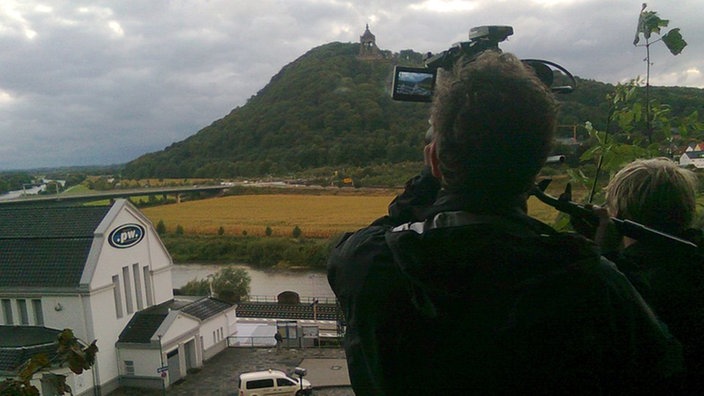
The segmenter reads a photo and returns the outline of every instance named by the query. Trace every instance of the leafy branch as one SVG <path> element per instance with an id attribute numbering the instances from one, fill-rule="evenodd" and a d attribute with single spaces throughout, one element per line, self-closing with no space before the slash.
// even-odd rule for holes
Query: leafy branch
<path id="1" fill-rule="evenodd" d="M 647 63 L 646 72 L 646 92 L 645 96 L 646 110 L 646 135 L 649 139 L 649 143 L 652 143 L 652 127 L 650 115 L 650 103 L 649 88 L 651 59 L 650 56 L 650 46 L 657 42 L 662 41 L 673 55 L 679 55 L 687 44 L 680 32 L 680 28 L 675 28 L 662 35 L 656 40 L 650 41 L 652 35 L 656 34 L 660 35 L 661 29 L 668 26 L 670 20 L 662 19 L 657 16 L 657 12 L 653 11 L 646 11 L 647 4 L 643 2 L 638 21 L 636 34 L 633 42 L 634 46 L 641 46 L 646 48 L 646 58 L 643 60 Z M 641 34 L 646 44 L 639 44 L 641 39 Z"/>
<path id="2" fill-rule="evenodd" d="M 30 383 L 34 375 L 45 369 L 55 367 L 68 367 L 74 374 L 81 374 L 85 370 L 89 369 L 95 364 L 95 360 L 98 350 L 95 339 L 90 345 L 84 347 L 75 336 L 71 329 L 64 329 L 57 337 L 57 352 L 51 359 L 45 354 L 38 354 L 31 357 L 19 368 L 16 378 L 9 378 L 0 383 L 0 395 L 17 396 L 39 396 L 39 390 Z M 44 379 L 52 383 L 55 393 L 61 395 L 68 393 L 72 395 L 72 390 L 66 382 L 66 376 L 53 373 L 46 373 Z"/>

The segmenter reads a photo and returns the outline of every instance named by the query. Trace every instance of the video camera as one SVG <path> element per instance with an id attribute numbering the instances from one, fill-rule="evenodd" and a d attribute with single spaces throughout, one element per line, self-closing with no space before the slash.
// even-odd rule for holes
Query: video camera
<path id="1" fill-rule="evenodd" d="M 447 50 L 435 55 L 427 53 L 424 60 L 425 68 L 419 68 L 400 66 L 395 66 L 392 90 L 392 98 L 396 100 L 418 102 L 431 102 L 437 76 L 437 68 L 451 69 L 455 62 L 463 56 L 470 60 L 486 50 L 493 50 L 500 51 L 498 44 L 504 41 L 513 33 L 513 28 L 509 26 L 494 26 L 482 26 L 471 28 L 469 32 L 469 41 L 456 43 Z M 523 59 L 524 63 L 533 68 L 536 74 L 554 93 L 571 93 L 576 85 L 576 81 L 572 75 L 561 66 L 549 61 L 534 59 Z M 557 86 L 553 88 L 554 76 L 553 68 L 558 69 L 569 79 L 572 85 Z"/>

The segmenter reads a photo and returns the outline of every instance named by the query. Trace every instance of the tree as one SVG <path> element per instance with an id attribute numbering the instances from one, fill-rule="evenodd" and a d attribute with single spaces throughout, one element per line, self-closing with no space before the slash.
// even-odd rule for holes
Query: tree
<path id="1" fill-rule="evenodd" d="M 206 279 L 193 279 L 188 282 L 183 286 L 180 289 L 181 294 L 191 296 L 210 296 L 210 282 Z"/>
<path id="2" fill-rule="evenodd" d="M 660 35 L 661 28 L 668 27 L 669 20 L 662 19 L 657 16 L 657 12 L 653 11 L 646 11 L 647 4 L 643 2 L 638 21 L 636 34 L 633 42 L 634 46 L 642 46 L 646 48 L 646 56 L 645 61 L 647 62 L 646 73 L 646 92 L 645 96 L 646 112 L 646 135 L 650 143 L 652 143 L 652 130 L 650 114 L 650 103 L 649 90 L 650 86 L 649 82 L 651 61 L 650 56 L 650 46 L 658 41 L 662 41 L 673 55 L 679 55 L 687 44 L 680 33 L 680 28 L 675 28 L 662 35 L 659 39 L 652 41 L 650 39 L 653 33 Z M 645 44 L 639 44 L 641 33 L 645 40 Z"/>
<path id="3" fill-rule="evenodd" d="M 250 289 L 251 278 L 245 269 L 228 266 L 215 274 L 212 278 L 212 288 L 215 295 L 218 298 L 228 302 L 235 303 L 239 302 L 249 295 Z"/>
<path id="4" fill-rule="evenodd" d="M 682 38 L 678 27 L 662 35 L 659 40 L 650 41 L 652 34 L 660 34 L 661 28 L 668 27 L 669 21 L 659 18 L 655 11 L 646 11 L 647 4 L 643 2 L 639 18 L 636 34 L 633 42 L 634 46 L 644 46 L 646 50 L 646 59 L 647 64 L 644 107 L 638 97 L 639 78 L 625 84 L 618 84 L 612 93 L 608 94 L 606 98 L 609 106 L 606 125 L 602 131 L 598 130 L 589 120 L 585 126 L 591 138 L 596 144 L 581 155 L 580 161 L 592 161 L 596 162 L 593 174 L 588 174 L 582 169 L 569 171 L 572 180 L 583 184 L 591 189 L 586 202 L 592 203 L 596 195 L 600 193 L 598 186 L 601 171 L 607 172 L 610 177 L 625 164 L 639 158 L 647 158 L 659 155 L 672 156 L 673 130 L 684 138 L 701 127 L 696 110 L 686 117 L 678 118 L 672 116 L 671 107 L 650 99 L 650 45 L 662 40 L 673 55 L 678 55 L 687 44 Z M 646 44 L 640 44 L 642 34 Z M 643 135 L 637 132 L 644 129 Z M 655 136 L 657 141 L 652 141 Z"/>
<path id="5" fill-rule="evenodd" d="M 55 356 L 51 358 L 44 354 L 34 355 L 19 368 L 17 378 L 9 378 L 0 383 L 0 395 L 25 396 L 32 396 L 39 395 L 39 390 L 30 383 L 36 373 L 48 368 L 67 366 L 74 374 L 80 374 L 85 370 L 89 369 L 95 364 L 95 360 L 98 350 L 95 339 L 89 346 L 83 346 L 75 336 L 71 329 L 65 329 L 57 336 L 57 350 Z M 62 395 L 66 393 L 72 394 L 71 388 L 66 383 L 66 376 L 51 373 L 43 375 L 53 382 L 54 394 Z"/>
<path id="6" fill-rule="evenodd" d="M 157 222 L 156 230 L 159 235 L 164 235 L 166 232 L 166 227 L 164 221 L 160 219 L 158 223 Z"/>

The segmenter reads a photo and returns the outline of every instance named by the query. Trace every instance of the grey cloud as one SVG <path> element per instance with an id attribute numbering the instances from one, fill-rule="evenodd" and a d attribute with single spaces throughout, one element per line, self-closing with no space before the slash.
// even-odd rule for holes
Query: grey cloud
<path id="1" fill-rule="evenodd" d="M 312 48 L 332 41 L 357 42 L 368 22 L 381 48 L 397 52 L 404 49 L 438 52 L 466 38 L 470 27 L 489 24 L 513 25 L 516 33 L 501 47 L 520 56 L 542 58 L 558 62 L 580 77 L 614 83 L 645 74 L 644 51 L 631 45 L 640 4 L 624 0 L 556 1 L 468 1 L 462 2 L 382 0 L 345 1 L 341 0 L 176 1 L 52 0 L 50 10 L 34 1 L 3 0 L 0 10 L 0 106 L 0 169 L 69 165 L 122 163 L 186 138 L 248 100 L 284 66 Z M 652 4 L 652 9 L 671 21 L 670 27 L 680 27 L 689 45 L 681 55 L 673 57 L 661 46 L 653 45 L 653 83 L 680 84 L 704 87 L 704 30 L 700 22 L 704 13 L 697 0 L 684 0 L 674 4 Z M 461 11 L 441 11 L 443 4 L 471 6 Z M 685 70 L 699 68 L 700 73 L 685 74 Z"/>

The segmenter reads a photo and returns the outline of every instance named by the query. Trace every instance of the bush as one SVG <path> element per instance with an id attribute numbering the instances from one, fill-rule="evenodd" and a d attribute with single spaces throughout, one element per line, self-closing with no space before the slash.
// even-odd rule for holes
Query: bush
<path id="1" fill-rule="evenodd" d="M 210 295 L 210 285 L 208 279 L 193 279 L 187 283 L 179 289 L 182 295 L 195 296 L 206 296 Z"/>
<path id="2" fill-rule="evenodd" d="M 324 268 L 331 241 L 316 239 L 295 240 L 290 238 L 274 237 L 264 238 L 233 236 L 187 236 L 170 234 L 163 236 L 162 240 L 176 263 L 201 262 L 226 262 L 245 263 L 257 267 L 267 268 L 285 262 L 291 265 L 307 267 Z"/>

